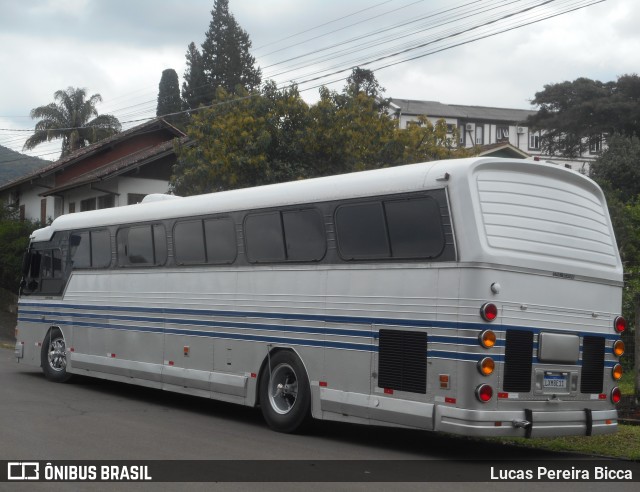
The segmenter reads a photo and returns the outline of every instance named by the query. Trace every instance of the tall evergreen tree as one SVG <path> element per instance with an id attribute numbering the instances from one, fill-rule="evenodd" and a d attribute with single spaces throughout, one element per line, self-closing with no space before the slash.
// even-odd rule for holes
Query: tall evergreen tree
<path id="1" fill-rule="evenodd" d="M 210 104 L 219 88 L 224 89 L 226 93 L 233 94 L 241 90 L 250 92 L 259 88 L 261 83 L 261 70 L 255 67 L 255 58 L 250 54 L 251 42 L 248 34 L 239 25 L 229 10 L 228 0 L 215 0 L 210 24 L 200 51 L 191 43 L 187 52 L 187 69 L 183 86 L 183 98 L 187 107 L 192 110 L 202 104 Z"/>
<path id="2" fill-rule="evenodd" d="M 161 79 L 159 85 L 159 90 L 157 102 L 157 107 L 156 116 L 162 116 L 168 115 L 181 111 L 182 106 L 178 76 L 174 69 L 167 69 L 162 72 Z M 166 119 L 171 122 L 175 122 L 179 120 L 178 115 L 166 116 Z"/>
<path id="3" fill-rule="evenodd" d="M 201 105 L 209 103 L 213 98 L 214 93 L 208 85 L 204 72 L 202 55 L 193 41 L 188 46 L 186 57 L 187 68 L 184 74 L 184 81 L 182 87 L 182 96 L 184 109 L 194 109 Z"/>

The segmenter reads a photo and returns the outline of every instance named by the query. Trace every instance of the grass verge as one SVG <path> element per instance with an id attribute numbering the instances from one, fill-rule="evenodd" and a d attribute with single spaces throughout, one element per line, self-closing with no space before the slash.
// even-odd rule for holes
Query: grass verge
<path id="1" fill-rule="evenodd" d="M 633 395 L 635 390 L 634 386 L 635 384 L 634 379 L 634 375 L 632 371 L 627 371 L 620 380 L 619 385 L 622 395 Z"/>
<path id="2" fill-rule="evenodd" d="M 528 439 L 522 438 L 499 438 L 499 442 L 530 448 L 579 453 L 620 458 L 640 461 L 640 426 L 628 425 L 618 425 L 618 433 L 612 434 L 586 437 L 582 436 L 575 436 L 551 438 Z"/>

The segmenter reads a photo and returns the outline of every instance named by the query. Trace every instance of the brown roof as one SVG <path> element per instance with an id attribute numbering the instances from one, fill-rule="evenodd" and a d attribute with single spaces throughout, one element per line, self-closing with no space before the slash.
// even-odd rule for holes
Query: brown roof
<path id="1" fill-rule="evenodd" d="M 119 133 L 76 151 L 56 161 L 49 165 L 36 170 L 14 180 L 0 186 L 0 190 L 7 189 L 39 177 L 43 177 L 70 165 L 115 143 L 152 129 L 159 129 L 164 128 L 182 138 L 185 134 L 162 118 L 157 118 L 128 129 Z"/>
<path id="2" fill-rule="evenodd" d="M 109 164 L 93 170 L 81 175 L 58 187 L 50 189 L 40 194 L 42 196 L 49 196 L 76 187 L 104 180 L 106 178 L 116 176 L 164 156 L 173 153 L 174 140 L 170 140 L 156 145 L 145 148 L 116 160 Z M 189 138 L 185 136 L 180 139 L 184 144 Z"/>

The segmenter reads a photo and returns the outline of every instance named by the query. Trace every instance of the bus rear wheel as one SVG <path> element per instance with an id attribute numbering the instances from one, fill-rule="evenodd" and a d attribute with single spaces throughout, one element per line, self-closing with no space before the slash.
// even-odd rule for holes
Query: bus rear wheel
<path id="1" fill-rule="evenodd" d="M 67 364 L 66 351 L 66 345 L 65 340 L 60 330 L 56 328 L 52 328 L 46 335 L 42 345 L 41 360 L 41 366 L 44 374 L 47 379 L 54 382 L 66 382 L 71 376 L 66 369 Z"/>
<path id="2" fill-rule="evenodd" d="M 301 430 L 310 419 L 310 388 L 307 374 L 301 361 L 294 353 L 287 351 L 280 351 L 271 356 L 263 371 L 260 384 L 260 399 L 261 409 L 265 420 L 270 427 L 278 432 L 291 433 Z"/>

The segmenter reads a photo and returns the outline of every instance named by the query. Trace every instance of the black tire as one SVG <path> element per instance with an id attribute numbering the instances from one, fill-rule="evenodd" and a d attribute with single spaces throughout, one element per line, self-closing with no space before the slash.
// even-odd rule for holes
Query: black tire
<path id="1" fill-rule="evenodd" d="M 311 397 L 308 377 L 301 361 L 292 351 L 279 351 L 272 355 L 265 365 L 261 377 L 259 391 L 261 410 L 267 424 L 274 430 L 285 433 L 291 433 L 302 430 L 310 420 L 310 409 Z"/>
<path id="2" fill-rule="evenodd" d="M 51 328 L 43 341 L 41 355 L 41 366 L 45 376 L 49 381 L 61 383 L 69 380 L 71 376 L 66 369 L 66 345 L 65 340 L 60 330 L 56 328 Z"/>

